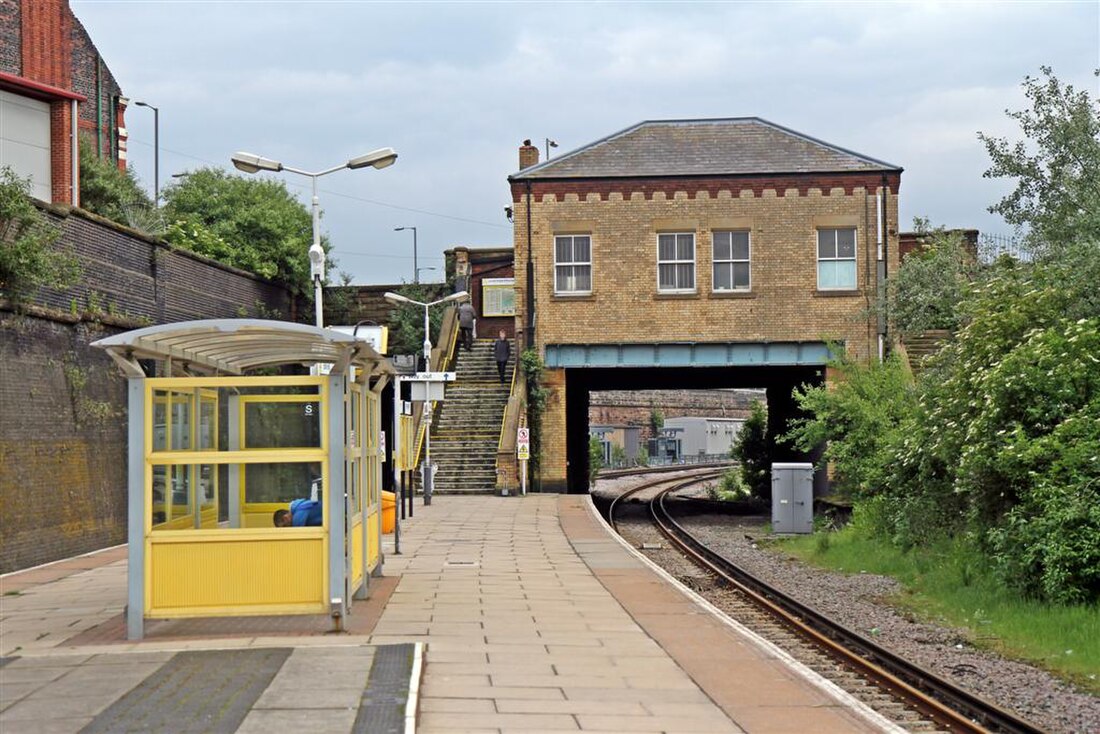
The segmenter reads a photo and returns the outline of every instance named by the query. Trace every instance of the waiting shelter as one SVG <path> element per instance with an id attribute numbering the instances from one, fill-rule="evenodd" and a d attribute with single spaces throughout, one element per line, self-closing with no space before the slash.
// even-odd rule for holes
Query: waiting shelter
<path id="1" fill-rule="evenodd" d="M 365 598 L 371 574 L 381 574 L 381 470 L 384 439 L 381 431 L 380 394 L 394 370 L 363 338 L 310 325 L 255 319 L 225 319 L 184 322 L 147 327 L 98 340 L 92 345 L 107 350 L 128 380 L 128 527 L 129 567 L 127 633 L 130 640 L 143 638 L 145 619 L 238 615 L 331 614 L 338 626 L 349 612 L 353 598 Z M 273 514 L 298 499 L 320 501 L 322 510 L 320 526 L 275 527 Z M 306 366 L 315 374 L 284 374 Z"/>

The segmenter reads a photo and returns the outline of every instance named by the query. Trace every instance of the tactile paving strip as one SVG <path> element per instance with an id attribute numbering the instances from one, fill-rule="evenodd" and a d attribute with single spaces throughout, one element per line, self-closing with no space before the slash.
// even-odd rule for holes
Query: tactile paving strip
<path id="1" fill-rule="evenodd" d="M 415 646 L 411 644 L 383 645 L 377 648 L 353 728 L 353 734 L 400 734 L 404 731 L 405 706 L 407 701 Z"/>
<path id="2" fill-rule="evenodd" d="M 81 730 L 82 734 L 145 731 L 161 731 L 188 734 L 194 732 L 231 733 L 237 730 L 255 702 L 268 686 L 291 652 L 285 648 L 196 651 L 178 653 L 154 673 L 101 713 Z"/>

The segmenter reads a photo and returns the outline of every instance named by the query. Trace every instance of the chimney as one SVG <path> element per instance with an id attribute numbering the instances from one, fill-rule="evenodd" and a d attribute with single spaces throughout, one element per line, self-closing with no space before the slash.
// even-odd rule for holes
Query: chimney
<path id="1" fill-rule="evenodd" d="M 523 141 L 523 145 L 519 149 L 519 166 L 521 170 L 526 169 L 539 163 L 539 149 L 531 144 L 531 140 L 528 139 Z"/>

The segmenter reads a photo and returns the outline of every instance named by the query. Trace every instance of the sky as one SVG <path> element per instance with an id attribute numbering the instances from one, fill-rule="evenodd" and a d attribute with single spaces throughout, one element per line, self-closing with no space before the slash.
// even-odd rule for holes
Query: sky
<path id="1" fill-rule="evenodd" d="M 395 227 L 417 227 L 417 262 L 424 282 L 441 280 L 444 249 L 512 245 L 512 232 L 503 210 L 511 203 L 507 177 L 518 169 L 518 148 L 526 137 L 543 148 L 546 137 L 559 143 L 552 155 L 565 153 L 644 120 L 756 116 L 903 168 L 900 218 L 905 229 L 916 215 L 942 225 L 1011 235 L 1011 228 L 986 209 L 1012 188 L 1008 182 L 982 178 L 990 162 L 976 132 L 1019 139 L 1022 134 L 1005 112 L 1026 107 L 1021 81 L 1048 64 L 1062 81 L 1096 92 L 1100 52 L 1100 1 L 956 3 L 832 2 L 244 2 L 184 0 L 69 0 L 127 97 L 160 107 L 160 188 L 179 173 L 210 165 L 228 168 L 234 151 L 253 152 L 303 170 L 323 170 L 380 147 L 393 147 L 400 157 L 389 169 L 341 170 L 319 180 L 323 223 L 339 267 L 356 284 L 402 283 L 414 280 L 413 233 Z M 130 164 L 151 193 L 154 179 L 153 113 L 132 105 L 127 112 Z M 308 205 L 309 179 L 281 172 L 278 176 Z"/>

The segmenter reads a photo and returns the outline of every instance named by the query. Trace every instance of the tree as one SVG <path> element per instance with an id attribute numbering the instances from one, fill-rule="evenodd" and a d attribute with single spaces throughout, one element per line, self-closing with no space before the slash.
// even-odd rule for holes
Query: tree
<path id="1" fill-rule="evenodd" d="M 408 354 L 421 355 L 423 351 L 424 333 L 424 307 L 408 304 L 394 305 L 389 318 L 389 331 L 388 344 L 390 354 Z M 406 284 L 396 290 L 398 294 L 419 302 L 427 303 L 444 297 L 439 285 Z M 429 321 L 432 345 L 438 345 L 440 341 L 440 331 L 444 310 L 440 307 L 429 308 Z"/>
<path id="2" fill-rule="evenodd" d="M 664 425 L 664 416 L 661 410 L 655 406 L 651 406 L 649 419 L 649 423 L 653 436 L 657 437 Z"/>
<path id="3" fill-rule="evenodd" d="M 154 211 L 153 202 L 143 190 L 132 169 L 121 170 L 112 160 L 100 157 L 96 152 L 94 139 L 87 135 L 82 135 L 79 147 L 80 202 L 81 208 L 113 221 L 153 234 L 159 234 L 158 227 L 150 219 L 149 212 Z"/>
<path id="4" fill-rule="evenodd" d="M 594 485 L 599 471 L 603 468 L 604 464 L 603 455 L 603 444 L 598 436 L 592 434 L 589 441 L 589 464 L 588 468 L 589 482 L 590 486 Z"/>
<path id="5" fill-rule="evenodd" d="M 55 244 L 61 234 L 30 201 L 31 182 L 29 178 L 21 178 L 8 166 L 0 168 L 0 295 L 16 302 L 25 299 L 41 286 L 46 285 L 61 289 L 67 288 L 79 278 L 80 268 L 76 257 L 68 250 L 58 249 Z"/>
<path id="6" fill-rule="evenodd" d="M 903 334 L 917 334 L 932 329 L 956 330 L 960 323 L 959 304 L 979 274 L 980 267 L 974 253 L 970 251 L 961 232 L 952 232 L 940 227 L 932 228 L 927 219 L 917 218 L 913 222 L 923 249 L 908 256 L 901 264 L 895 276 L 887 281 L 887 312 L 894 326 Z"/>
<path id="7" fill-rule="evenodd" d="M 312 217 L 307 207 L 291 195 L 282 181 L 241 177 L 213 168 L 203 168 L 192 172 L 163 191 L 165 216 L 170 225 L 165 235 L 169 242 L 232 266 L 286 283 L 300 295 L 313 297 L 307 252 L 312 243 Z M 329 261 L 329 269 L 333 269 L 336 263 Z M 327 243 L 323 238 L 322 245 L 328 250 Z"/>
<path id="8" fill-rule="evenodd" d="M 993 162 L 984 177 L 1016 179 L 1016 189 L 988 209 L 1017 227 L 1028 230 L 1028 245 L 1036 252 L 1063 247 L 1081 240 L 1100 241 L 1100 100 L 1092 98 L 1087 90 L 1076 91 L 1071 85 L 1061 83 L 1047 66 L 1042 66 L 1042 78 L 1025 77 L 1023 88 L 1031 104 L 1031 109 L 1005 113 L 1018 122 L 1026 140 L 1010 143 L 1007 139 L 978 134 Z"/>
<path id="9" fill-rule="evenodd" d="M 730 451 L 732 457 L 740 462 L 743 483 L 754 496 L 761 499 L 771 499 L 771 481 L 769 472 L 770 460 L 770 448 L 767 436 L 767 412 L 763 403 L 757 400 L 752 403 L 750 415 L 742 427 Z"/>

